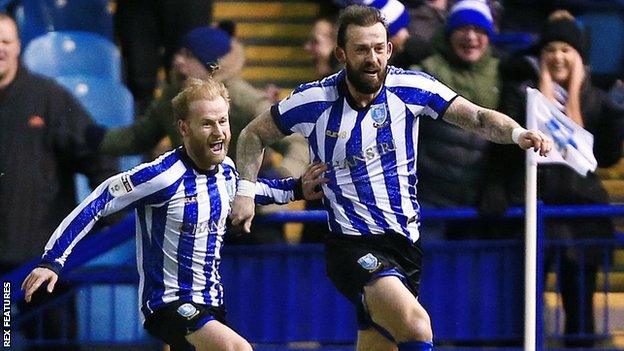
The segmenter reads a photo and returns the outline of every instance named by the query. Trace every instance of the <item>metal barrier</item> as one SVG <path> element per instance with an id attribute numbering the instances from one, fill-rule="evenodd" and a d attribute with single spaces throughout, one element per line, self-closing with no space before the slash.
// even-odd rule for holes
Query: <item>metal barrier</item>
<path id="1" fill-rule="evenodd" d="M 325 276 L 322 245 L 260 245 L 251 247 L 241 246 L 225 246 L 222 266 L 229 320 L 233 327 L 249 340 L 259 343 L 282 343 L 313 340 L 323 343 L 353 343 L 356 333 L 353 309 L 346 300 L 336 292 Z M 431 314 L 437 341 L 455 342 L 522 342 L 523 244 L 520 240 L 503 241 L 441 241 L 424 243 L 424 271 L 421 288 L 421 300 Z M 68 261 L 62 280 L 76 285 L 76 289 L 49 304 L 54 307 L 75 298 L 78 312 L 78 340 L 81 344 L 132 345 L 154 343 L 143 331 L 138 320 L 136 285 L 137 277 L 134 259 L 125 261 L 113 267 L 109 265 L 84 267 L 85 262 L 123 244 L 124 250 L 133 250 L 134 221 L 132 216 L 103 232 L 89 236 L 75 248 L 73 257 Z M 539 231 L 543 238 L 544 220 L 548 217 L 624 216 L 624 206 L 574 206 L 552 207 L 539 205 Z M 561 248 L 599 246 L 605 257 L 601 268 L 604 277 L 612 268 L 609 258 L 614 249 L 624 247 L 624 239 L 621 235 L 612 240 L 544 241 L 545 247 L 552 247 L 561 257 Z M 618 326 L 613 324 L 606 294 L 611 290 L 608 279 L 603 279 L 598 287 L 605 300 L 595 334 L 578 333 L 577 338 L 609 338 Z M 257 219 L 266 222 L 309 222 L 327 219 L 324 211 L 294 211 L 277 213 Z M 425 220 L 463 219 L 477 218 L 475 209 L 426 210 L 422 213 Z M 559 310 L 555 310 L 552 326 L 548 328 L 548 337 L 559 338 L 563 336 L 561 327 L 563 318 Z M 3 278 L 17 286 L 32 267 L 32 263 Z M 14 314 L 14 327 L 41 317 L 41 312 L 26 315 Z M 523 217 L 523 209 L 513 208 L 507 212 L 507 217 Z M 560 283 L 550 283 L 548 294 L 558 296 Z M 44 344 L 50 342 L 40 338 L 27 343 Z M 20 292 L 14 289 L 12 299 L 22 298 Z M 542 246 L 539 257 L 543 258 L 545 250 Z M 539 291 L 545 291 L 542 280 Z"/>

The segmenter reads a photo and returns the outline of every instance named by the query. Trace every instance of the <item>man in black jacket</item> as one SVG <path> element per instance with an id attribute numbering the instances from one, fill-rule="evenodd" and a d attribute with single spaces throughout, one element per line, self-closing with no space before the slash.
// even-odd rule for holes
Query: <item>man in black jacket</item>
<path id="1" fill-rule="evenodd" d="M 35 258 L 36 253 L 41 251 L 54 227 L 76 205 L 73 176 L 77 171 L 89 177 L 91 184 L 97 184 L 116 172 L 114 159 L 97 156 L 85 145 L 85 128 L 93 122 L 78 102 L 60 86 L 51 80 L 32 74 L 19 63 L 20 45 L 16 24 L 11 17 L 0 13 L 0 254 L 0 275 L 7 273 L 13 269 Z M 61 333 L 54 335 L 55 326 L 61 328 L 60 320 L 44 320 L 44 338 L 59 338 Z M 31 337 L 36 328 L 24 331 L 27 337 Z M 40 296 L 41 300 L 46 300 L 50 296 Z M 74 311 L 70 307 L 69 320 Z M 55 315 L 54 311 L 49 311 L 48 316 Z M 45 350 L 55 349 L 49 346 Z"/>

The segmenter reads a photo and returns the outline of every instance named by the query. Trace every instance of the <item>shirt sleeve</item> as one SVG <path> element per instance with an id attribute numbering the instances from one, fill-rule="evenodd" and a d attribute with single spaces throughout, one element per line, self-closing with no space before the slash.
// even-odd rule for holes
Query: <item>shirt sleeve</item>
<path id="1" fill-rule="evenodd" d="M 335 101 L 337 97 L 336 91 L 330 87 L 324 86 L 317 82 L 300 85 L 291 95 L 271 107 L 271 112 L 274 122 L 283 134 L 288 135 L 295 133 L 299 133 L 308 138 L 317 120 Z"/>
<path id="2" fill-rule="evenodd" d="M 47 243 L 42 258 L 42 263 L 58 272 L 63 266 L 72 249 L 93 227 L 99 219 L 125 209 L 139 205 L 161 201 L 159 194 L 166 192 L 175 187 L 175 180 L 179 181 L 184 170 L 179 167 L 165 158 L 163 162 L 155 164 L 144 164 L 126 172 L 111 177 L 103 182 L 68 215 L 58 226 Z"/>
<path id="3" fill-rule="evenodd" d="M 431 91 L 430 98 L 426 106 L 435 113 L 434 118 L 436 118 L 439 116 L 443 116 L 447 109 L 450 105 L 453 100 L 459 95 L 452 90 L 452 89 L 433 78 L 432 79 L 430 90 Z"/>
<path id="4" fill-rule="evenodd" d="M 397 95 L 415 115 L 426 115 L 434 119 L 443 115 L 450 104 L 457 95 L 457 93 L 431 76 L 423 72 L 407 70 L 401 70 L 395 68 L 391 75 L 388 79 L 390 84 L 388 88 L 391 92 Z"/>
<path id="5" fill-rule="evenodd" d="M 292 178 L 274 179 L 268 179 L 258 178 L 256 185 L 255 203 L 260 205 L 277 204 L 284 204 L 293 201 L 298 200 L 302 198 L 301 191 L 301 185 L 299 179 Z"/>

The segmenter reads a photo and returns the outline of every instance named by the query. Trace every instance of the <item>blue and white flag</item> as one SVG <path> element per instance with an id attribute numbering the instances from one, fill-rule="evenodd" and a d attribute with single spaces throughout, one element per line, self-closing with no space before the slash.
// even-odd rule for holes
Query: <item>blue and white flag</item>
<path id="1" fill-rule="evenodd" d="M 554 143 L 554 147 L 549 153 L 547 157 L 536 157 L 537 163 L 555 163 L 566 164 L 582 176 L 586 176 L 589 171 L 594 172 L 597 167 L 597 162 L 593 154 L 593 145 L 594 139 L 592 134 L 577 124 L 568 117 L 552 103 L 537 89 L 527 88 L 527 129 L 538 129 L 551 138 Z"/>

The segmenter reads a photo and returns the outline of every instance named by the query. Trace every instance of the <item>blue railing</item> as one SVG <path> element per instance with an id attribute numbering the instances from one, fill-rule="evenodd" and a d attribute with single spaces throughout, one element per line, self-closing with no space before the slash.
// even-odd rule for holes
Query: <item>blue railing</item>
<path id="1" fill-rule="evenodd" d="M 225 248 L 222 270 L 228 308 L 228 318 L 235 329 L 254 342 L 273 343 L 308 340 L 332 343 L 352 343 L 355 337 L 355 326 L 352 308 L 345 299 L 336 292 L 325 276 L 322 245 L 262 245 L 253 247 L 231 246 Z M 430 312 L 438 340 L 461 341 L 520 341 L 522 336 L 523 244 L 521 240 L 501 241 L 445 241 L 425 243 L 424 272 L 420 299 Z M 138 321 L 136 290 L 137 275 L 133 258 L 114 268 L 82 267 L 86 262 L 122 244 L 126 245 L 134 235 L 134 220 L 131 216 L 107 230 L 88 236 L 78 244 L 66 266 L 62 280 L 81 286 L 77 294 L 79 317 L 79 338 L 83 343 L 114 344 L 149 342 Z M 623 216 L 624 206 L 549 206 L 539 205 L 539 229 L 543 235 L 544 219 L 554 217 Z M 581 248 L 596 244 L 606 252 L 602 270 L 610 270 L 608 256 L 617 247 L 624 247 L 624 237 L 620 234 L 614 239 L 560 241 L 544 240 L 543 245 L 550 247 L 566 247 L 571 245 Z M 275 213 L 256 220 L 268 223 L 325 221 L 325 211 L 292 211 Z M 469 219 L 479 216 L 475 209 L 424 210 L 422 214 L 424 220 Z M 23 278 L 37 262 L 33 262 L 2 278 L 18 287 Z M 605 309 L 598 334 L 578 336 L 603 338 L 609 336 L 609 313 Z M 524 211 L 520 208 L 513 208 L 506 212 L 507 217 L 523 217 Z M 39 318 L 35 313 L 29 316 L 15 316 L 16 325 L 27 319 Z M 555 328 L 549 336 L 559 337 L 563 331 Z M 599 289 L 606 292 L 611 288 L 606 280 Z M 11 298 L 23 298 L 16 287 Z M 563 318 L 557 314 L 555 324 Z M 544 291 L 542 281 L 540 291 Z"/>

